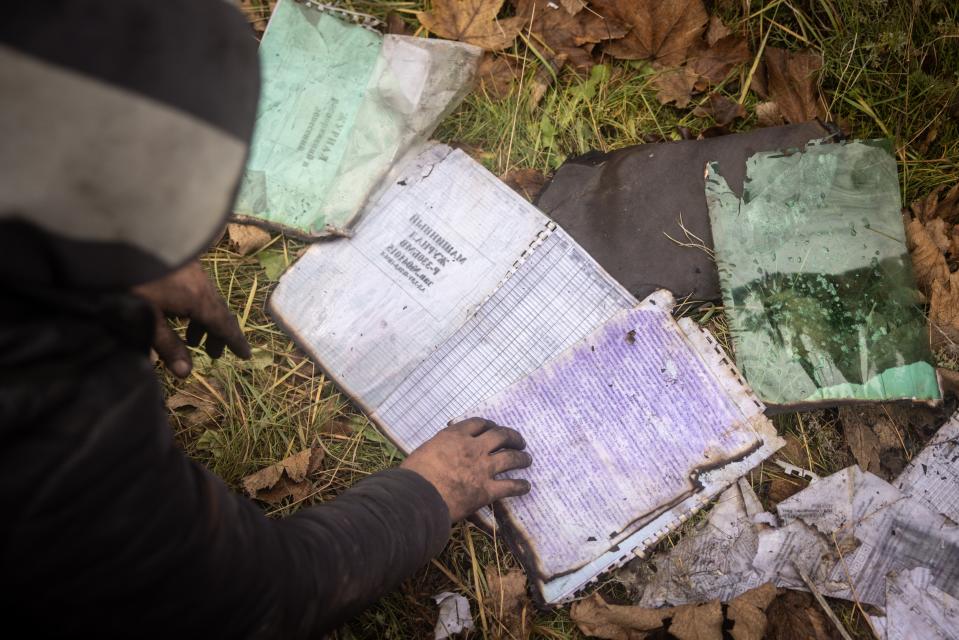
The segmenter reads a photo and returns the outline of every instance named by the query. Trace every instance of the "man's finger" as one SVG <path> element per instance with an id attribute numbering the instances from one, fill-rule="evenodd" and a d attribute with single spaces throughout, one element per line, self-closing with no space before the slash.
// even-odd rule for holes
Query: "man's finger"
<path id="1" fill-rule="evenodd" d="M 521 434 L 513 429 L 506 427 L 497 426 L 480 435 L 479 439 L 483 441 L 483 446 L 491 453 L 503 449 L 524 449 L 526 444 Z"/>
<path id="2" fill-rule="evenodd" d="M 499 500 L 508 497 L 512 497 L 524 495 L 530 492 L 531 486 L 528 480 L 516 479 L 493 480 L 491 491 L 491 496 L 493 501 Z"/>
<path id="3" fill-rule="evenodd" d="M 213 357 L 218 357 L 222 352 L 222 344 L 226 344 L 236 355 L 244 359 L 251 358 L 251 349 L 235 316 L 229 309 L 225 301 L 212 288 L 211 283 L 209 295 L 199 307 L 195 317 L 204 323 L 207 331 L 207 342 L 210 342 L 211 337 L 216 337 L 221 345 L 219 349 L 220 353 Z"/>
<path id="4" fill-rule="evenodd" d="M 186 344 L 191 347 L 198 347 L 207 331 L 203 323 L 191 318 L 188 324 L 186 331 Z"/>
<path id="5" fill-rule="evenodd" d="M 474 437 L 484 433 L 490 429 L 496 427 L 495 423 L 482 418 L 472 417 L 457 423 L 453 426 L 465 432 L 466 434 Z"/>
<path id="6" fill-rule="evenodd" d="M 506 449 L 492 455 L 492 467 L 494 475 L 517 469 L 529 467 L 532 463 L 532 456 L 527 452 L 514 449 Z"/>
<path id="7" fill-rule="evenodd" d="M 221 357 L 224 351 L 225 343 L 222 338 L 212 333 L 208 333 L 207 336 L 204 348 L 209 356 L 214 359 Z"/>
<path id="8" fill-rule="evenodd" d="M 185 378 L 189 375 L 192 368 L 192 362 L 187 347 L 169 325 L 163 314 L 156 313 L 157 318 L 153 343 L 154 349 L 167 368 L 179 378 Z"/>

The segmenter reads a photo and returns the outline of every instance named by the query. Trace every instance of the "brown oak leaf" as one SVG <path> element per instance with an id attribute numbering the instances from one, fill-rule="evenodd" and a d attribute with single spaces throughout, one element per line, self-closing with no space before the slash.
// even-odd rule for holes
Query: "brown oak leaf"
<path id="1" fill-rule="evenodd" d="M 723 82 L 731 71 L 738 65 L 748 62 L 751 57 L 746 41 L 737 35 L 729 34 L 710 44 L 697 43 L 690 51 L 688 64 L 696 73 L 705 78 L 713 85 L 717 85 Z"/>
<path id="2" fill-rule="evenodd" d="M 766 101 L 756 104 L 756 113 L 759 125 L 765 127 L 777 126 L 782 125 L 784 121 L 778 105 L 774 102 L 770 101 Z"/>
<path id="3" fill-rule="evenodd" d="M 524 23 L 523 17 L 513 17 L 500 19 L 496 18 L 505 0 L 433 0 L 432 11 L 426 12 L 417 12 L 417 18 L 428 30 L 442 37 L 475 45 L 491 51 L 500 50 L 512 45 Z"/>
<path id="4" fill-rule="evenodd" d="M 535 169 L 527 168 L 521 168 L 512 170 L 500 176 L 500 179 L 511 188 L 529 201 L 533 201 L 539 194 L 547 182 L 547 177 L 541 172 Z"/>
<path id="5" fill-rule="evenodd" d="M 565 56 L 566 60 L 576 69 L 585 70 L 593 66 L 592 45 L 605 40 L 621 38 L 628 33 L 630 27 L 614 17 L 605 17 L 594 11 L 581 11 L 573 14 L 561 8 L 551 0 L 516 0 L 515 4 L 517 16 L 521 16 L 536 39 L 541 39 L 557 56 Z"/>
<path id="6" fill-rule="evenodd" d="M 742 104 L 725 96 L 715 93 L 711 93 L 703 104 L 697 107 L 693 111 L 693 115 L 701 117 L 712 117 L 718 125 L 723 126 L 729 124 L 738 118 L 745 117 L 746 113 L 745 109 Z"/>
<path id="7" fill-rule="evenodd" d="M 699 41 L 709 17 L 701 0 L 674 0 L 667 2 L 660 0 L 593 0 L 592 5 L 595 10 L 608 18 L 614 18 L 627 24 L 632 28 L 623 38 L 611 42 L 604 47 L 607 54 L 620 59 L 648 59 L 666 66 L 677 66 L 684 62 L 690 49 Z"/>
<path id="8" fill-rule="evenodd" d="M 481 60 L 478 71 L 479 82 L 477 88 L 493 98 L 499 99 L 509 96 L 516 86 L 522 72 L 521 66 L 512 58 L 504 56 L 487 53 Z"/>
<path id="9" fill-rule="evenodd" d="M 674 103 L 678 108 L 684 108 L 688 105 L 693 94 L 705 89 L 705 84 L 697 73 L 687 66 L 662 70 L 650 81 L 657 90 L 656 98 L 662 104 Z"/>
<path id="10" fill-rule="evenodd" d="M 325 453 L 322 448 L 311 447 L 290 456 L 275 464 L 249 475 L 242 480 L 243 488 L 251 498 L 274 504 L 287 497 L 292 497 L 296 502 L 305 499 L 312 493 L 313 487 L 308 477 L 319 469 Z"/>
<path id="11" fill-rule="evenodd" d="M 767 98 L 776 103 L 785 121 L 789 123 L 801 123 L 824 115 L 818 91 L 818 75 L 823 63 L 821 54 L 811 51 L 794 52 L 775 47 L 766 47 L 761 64 L 752 78 L 751 88 L 763 98 Z"/>
<path id="12" fill-rule="evenodd" d="M 570 615 L 584 635 L 611 640 L 641 640 L 668 636 L 683 640 L 722 640 L 724 626 L 737 631 L 733 636 L 737 640 L 761 640 L 767 625 L 765 610 L 777 595 L 777 589 L 768 583 L 744 593 L 731 601 L 725 611 L 718 600 L 705 603 L 653 609 L 632 605 L 609 605 L 598 592 L 572 605 Z"/>
<path id="13" fill-rule="evenodd" d="M 732 34 L 732 32 L 725 24 L 719 16 L 712 15 L 709 20 L 705 35 L 705 38 L 707 45 L 711 46 L 715 44 L 720 40 Z"/>
<path id="14" fill-rule="evenodd" d="M 240 224 L 231 223 L 227 225 L 227 233 L 230 245 L 235 252 L 243 256 L 249 255 L 258 251 L 270 242 L 271 238 L 270 234 L 266 231 L 254 225 Z"/>

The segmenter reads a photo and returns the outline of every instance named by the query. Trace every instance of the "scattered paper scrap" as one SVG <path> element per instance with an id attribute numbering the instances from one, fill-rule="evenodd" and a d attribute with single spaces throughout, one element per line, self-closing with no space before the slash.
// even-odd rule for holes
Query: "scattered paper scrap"
<path id="1" fill-rule="evenodd" d="M 611 640 L 640 640 L 663 637 L 665 632 L 679 640 L 722 640 L 724 627 L 734 640 L 760 640 L 764 635 L 767 624 L 765 610 L 777 595 L 776 588 L 768 583 L 746 592 L 729 602 L 724 615 L 723 606 L 719 600 L 698 604 L 692 604 L 669 608 L 652 609 L 634 605 L 610 605 L 597 593 L 584 600 L 574 603 L 571 609 L 571 617 L 582 633 L 589 636 Z"/>
<path id="2" fill-rule="evenodd" d="M 872 625 L 879 633 L 879 640 L 907 640 L 933 638 L 950 639 L 959 637 L 959 600 L 933 585 L 929 569 L 917 568 L 889 575 L 886 582 L 886 603 L 885 616 L 871 616 Z"/>
<path id="3" fill-rule="evenodd" d="M 292 497 L 296 502 L 308 498 L 314 489 L 308 477 L 318 470 L 325 454 L 323 449 L 314 447 L 303 450 L 244 478 L 242 484 L 249 497 L 269 503 L 277 503 L 287 497 Z"/>
<path id="4" fill-rule="evenodd" d="M 959 417 L 953 416 L 937 433 L 917 456 L 911 462 L 894 484 L 905 496 L 918 501 L 931 511 L 938 513 L 948 518 L 951 522 L 959 524 L 959 467 L 956 463 L 959 458 Z"/>
<path id="5" fill-rule="evenodd" d="M 434 632 L 434 640 L 448 640 L 473 629 L 474 625 L 469 602 L 464 596 L 450 592 L 443 592 L 432 597 L 439 607 L 438 616 Z"/>
<path id="6" fill-rule="evenodd" d="M 940 393 L 909 259 L 901 220 L 896 162 L 881 140 L 832 144 L 810 143 L 802 152 L 759 152 L 746 161 L 746 181 L 740 192 L 719 173 L 726 168 L 714 161 L 707 165 L 706 192 L 720 277 L 737 363 L 759 398 L 779 409 L 835 404 L 843 400 L 908 400 L 937 403 Z"/>

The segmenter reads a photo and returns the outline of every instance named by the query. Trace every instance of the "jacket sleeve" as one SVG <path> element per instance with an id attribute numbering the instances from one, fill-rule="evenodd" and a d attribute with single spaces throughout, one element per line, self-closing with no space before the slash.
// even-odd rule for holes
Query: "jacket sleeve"
<path id="1" fill-rule="evenodd" d="M 435 488 L 415 472 L 397 468 L 369 477 L 330 502 L 279 520 L 267 518 L 255 504 L 231 491 L 205 468 L 189 460 L 173 442 L 155 375 L 143 358 L 120 356 L 99 367 L 95 375 L 54 383 L 34 382 L 20 400 L 19 419 L 3 425 L 2 465 L 13 481 L 3 486 L 3 506 L 11 518 L 2 527 L 2 570 L 8 595 L 2 605 L 13 618 L 41 625 L 52 633 L 76 635 L 87 628 L 103 635 L 186 637 L 208 634 L 218 637 L 318 637 L 395 587 L 443 549 L 451 529 L 447 508 Z M 9 392 L 6 410 L 18 403 L 15 392 Z"/>

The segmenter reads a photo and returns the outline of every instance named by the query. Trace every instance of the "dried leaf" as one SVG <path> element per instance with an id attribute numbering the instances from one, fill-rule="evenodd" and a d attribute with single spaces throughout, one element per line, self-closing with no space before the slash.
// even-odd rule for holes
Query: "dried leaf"
<path id="1" fill-rule="evenodd" d="M 250 497 L 269 503 L 276 503 L 288 496 L 297 501 L 304 499 L 312 493 L 312 485 L 307 478 L 319 468 L 324 456 L 324 449 L 314 447 L 305 449 L 242 479 L 242 485 Z"/>
<path id="2" fill-rule="evenodd" d="M 524 23 L 524 19 L 520 17 L 497 19 L 497 15 L 503 6 L 504 0 L 433 0 L 431 12 L 417 12 L 417 19 L 430 31 L 444 38 L 465 42 L 492 51 L 501 50 L 512 45 Z"/>
<path id="3" fill-rule="evenodd" d="M 522 72 L 520 67 L 513 58 L 486 53 L 480 63 L 478 73 L 479 79 L 478 88 L 490 96 L 497 99 L 504 98 L 511 94 L 519 79 Z"/>
<path id="4" fill-rule="evenodd" d="M 266 231 L 253 225 L 239 224 L 232 223 L 227 225 L 227 232 L 230 244 L 234 251 L 240 255 L 244 256 L 252 254 L 261 249 L 270 242 L 271 238 L 270 234 Z"/>
<path id="5" fill-rule="evenodd" d="M 800 123 L 819 117 L 824 117 L 818 90 L 818 74 L 822 66 L 822 55 L 812 51 L 791 52 L 777 47 L 767 47 L 764 52 L 763 63 L 754 75 L 751 87 L 763 98 L 768 98 L 777 104 L 784 119 L 789 123 Z"/>
<path id="6" fill-rule="evenodd" d="M 774 102 L 768 101 L 756 104 L 756 112 L 759 125 L 763 127 L 770 127 L 782 125 L 784 121 L 778 105 Z"/>
<path id="7" fill-rule="evenodd" d="M 687 66 L 665 70 L 654 77 L 652 81 L 653 86 L 657 88 L 657 100 L 664 105 L 672 102 L 679 108 L 687 107 L 693 94 L 699 90 L 700 76 Z"/>
<path id="8" fill-rule="evenodd" d="M 725 24 L 719 16 L 712 15 L 709 20 L 705 35 L 705 38 L 707 45 L 711 46 L 733 33 Z"/>
<path id="9" fill-rule="evenodd" d="M 221 416 L 220 401 L 210 389 L 195 379 L 191 379 L 166 400 L 166 407 L 174 414 L 175 418 L 182 425 L 189 428 L 205 426 L 215 423 Z M 220 383 L 214 379 L 208 379 L 207 384 L 222 396 L 223 389 Z"/>
<path id="10" fill-rule="evenodd" d="M 915 217 L 924 222 L 939 218 L 951 224 L 959 223 L 959 183 L 951 187 L 947 185 L 942 185 L 923 198 L 912 203 L 910 209 Z"/>
<path id="11" fill-rule="evenodd" d="M 940 381 L 940 385 L 944 393 L 950 393 L 955 396 L 959 396 L 959 371 L 955 371 L 943 368 L 938 368 L 937 371 Z"/>
<path id="12" fill-rule="evenodd" d="M 729 628 L 733 640 L 761 640 L 766 627 L 766 618 L 763 611 L 775 597 L 777 589 L 769 583 L 746 592 L 730 602 L 724 618 L 723 608 L 718 600 L 706 603 L 656 609 L 650 609 L 637 606 L 615 605 L 608 604 L 598 593 L 594 593 L 591 597 L 574 603 L 571 609 L 571 617 L 584 635 L 613 640 L 640 640 L 663 637 L 667 630 L 670 637 L 680 640 L 722 640 L 724 626 Z"/>
<path id="13" fill-rule="evenodd" d="M 693 110 L 693 114 L 700 117 L 712 117 L 718 125 L 723 126 L 729 124 L 738 118 L 745 117 L 746 112 L 742 104 L 725 96 L 711 92 L 707 98 L 706 102 Z"/>
<path id="14" fill-rule="evenodd" d="M 356 432 L 349 420 L 333 419 L 323 425 L 320 429 L 321 434 L 333 436 L 343 436 L 350 437 Z"/>
<path id="15" fill-rule="evenodd" d="M 525 640 L 530 637 L 534 609 L 527 595 L 527 578 L 521 569 L 514 568 L 501 575 L 495 566 L 488 566 L 485 573 L 489 596 L 486 601 L 494 617 L 501 625 L 494 630 L 493 637 L 499 640 L 510 638 L 514 640 Z M 501 633 L 505 629 L 506 633 Z"/>
<path id="16" fill-rule="evenodd" d="M 556 80 L 559 70 L 565 65 L 567 58 L 567 54 L 559 54 L 548 58 L 549 69 L 545 66 L 540 66 L 533 78 L 529 104 L 530 108 L 537 107 L 548 89 Z"/>
<path id="17" fill-rule="evenodd" d="M 904 408 L 895 404 L 872 404 L 852 407 L 840 407 L 839 414 L 847 443 L 854 457 L 861 468 L 889 480 L 896 478 L 906 465 L 906 452 L 904 446 L 906 433 L 909 428 L 922 429 L 922 422 L 931 418 L 928 414 L 924 417 L 920 408 Z"/>
<path id="18" fill-rule="evenodd" d="M 768 623 L 766 639 L 771 640 L 838 640 L 842 637 L 821 610 L 811 594 L 792 590 L 784 590 L 769 606 L 766 612 Z"/>
<path id="19" fill-rule="evenodd" d="M 920 290 L 927 294 L 931 293 L 933 283 L 948 280 L 950 272 L 946 259 L 929 230 L 918 218 L 912 218 L 905 226 L 907 245 L 910 252 L 915 276 Z"/>
<path id="20" fill-rule="evenodd" d="M 573 14 L 561 8 L 551 0 L 515 0 L 517 16 L 521 16 L 536 39 L 541 39 L 558 56 L 563 56 L 575 69 L 588 70 L 593 63 L 590 45 L 606 40 L 624 37 L 629 30 L 629 26 L 614 18 L 609 18 L 592 11 L 578 12 Z"/>
<path id="21" fill-rule="evenodd" d="M 930 337 L 933 350 L 943 350 L 952 356 L 959 355 L 959 272 L 950 273 L 945 280 L 934 280 L 931 286 L 930 303 L 928 318 L 930 325 Z"/>
<path id="22" fill-rule="evenodd" d="M 539 194 L 547 182 L 547 177 L 541 172 L 535 169 L 525 168 L 520 169 L 515 169 L 500 176 L 500 179 L 504 182 L 511 188 L 529 201 L 533 201 Z"/>
<path id="23" fill-rule="evenodd" d="M 395 11 L 390 11 L 387 15 L 387 33 L 398 35 L 411 35 L 411 31 L 400 13 Z"/>
<path id="24" fill-rule="evenodd" d="M 593 0 L 592 5 L 595 10 L 608 18 L 614 18 L 630 26 L 631 30 L 622 38 L 611 42 L 605 46 L 605 52 L 616 58 L 633 60 L 648 59 L 666 66 L 681 65 L 687 58 L 687 53 L 698 41 L 708 20 L 708 16 L 701 0 L 677 0 L 666 2 L 659 0 Z"/>
<path id="25" fill-rule="evenodd" d="M 737 66 L 751 60 L 751 56 L 746 41 L 739 36 L 730 34 L 707 46 L 700 43 L 690 49 L 688 65 L 697 73 L 708 80 L 710 84 L 717 85 L 723 82 L 731 71 Z"/>
<path id="26" fill-rule="evenodd" d="M 577 15 L 587 4 L 585 0 L 559 0 L 559 4 L 571 15 Z"/>

